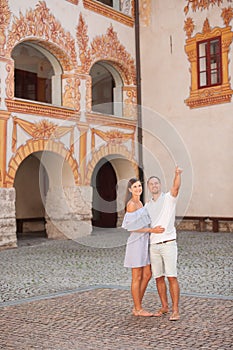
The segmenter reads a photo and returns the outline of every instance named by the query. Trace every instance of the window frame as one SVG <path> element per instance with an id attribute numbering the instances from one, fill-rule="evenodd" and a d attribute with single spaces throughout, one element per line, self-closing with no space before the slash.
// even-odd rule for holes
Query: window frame
<path id="1" fill-rule="evenodd" d="M 225 28 L 216 27 L 211 30 L 209 26 L 207 31 L 204 25 L 202 33 L 198 33 L 192 37 L 189 36 L 186 40 L 185 51 L 188 57 L 190 64 L 191 81 L 190 88 L 190 95 L 184 101 L 189 108 L 196 108 L 231 102 L 233 91 L 230 84 L 229 67 L 229 52 L 233 37 L 233 32 L 231 26 L 223 27 Z M 198 45 L 196 44 L 206 41 L 216 39 L 214 38 L 221 37 L 221 43 L 220 47 L 221 55 L 220 53 L 222 67 L 221 72 L 221 84 L 216 84 L 209 86 L 200 87 L 199 81 L 198 66 L 199 62 L 198 57 Z"/>
<path id="2" fill-rule="evenodd" d="M 83 2 L 84 8 L 97 13 L 111 19 L 111 20 L 115 20 L 121 23 L 130 27 L 134 27 L 134 0 L 131 0 L 131 15 L 126 14 L 121 11 L 117 10 L 113 7 L 106 5 L 101 2 L 97 0 L 83 0 Z"/>
<path id="3" fill-rule="evenodd" d="M 221 47 L 222 45 L 221 40 L 221 36 L 217 36 L 219 37 L 214 37 L 206 40 L 198 41 L 197 44 L 197 64 L 198 84 L 198 88 L 200 89 L 221 85 L 222 83 L 222 51 Z M 219 52 L 213 57 L 218 57 L 217 62 L 217 68 L 212 70 L 211 65 L 211 59 L 213 55 L 212 55 L 210 51 L 211 47 L 211 42 L 215 41 L 218 40 L 218 42 Z M 219 82 L 215 83 L 211 83 L 211 74 L 215 69 L 219 78 Z M 200 65 L 200 59 L 205 57 L 206 59 L 206 70 L 201 70 Z M 206 44 L 206 50 L 205 55 L 201 56 L 200 55 L 200 45 L 202 44 Z M 202 72 L 206 72 L 206 83 L 205 85 L 201 85 L 201 73 L 204 73 Z"/>

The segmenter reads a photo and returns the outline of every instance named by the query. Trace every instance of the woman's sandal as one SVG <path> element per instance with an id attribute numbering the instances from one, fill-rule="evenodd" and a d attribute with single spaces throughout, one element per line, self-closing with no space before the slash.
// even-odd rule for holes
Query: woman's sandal
<path id="1" fill-rule="evenodd" d="M 171 321 L 176 321 L 180 319 L 180 316 L 178 311 L 173 311 L 172 314 L 169 319 Z"/>
<path id="2" fill-rule="evenodd" d="M 138 310 L 134 309 L 133 308 L 133 312 L 132 310 L 134 316 L 139 316 L 148 317 L 152 317 L 153 315 L 153 313 L 151 313 L 143 309 Z"/>
<path id="3" fill-rule="evenodd" d="M 159 311 L 154 314 L 152 315 L 156 317 L 161 317 L 163 315 L 168 313 L 168 309 L 166 309 L 160 308 L 162 309 L 158 310 Z"/>

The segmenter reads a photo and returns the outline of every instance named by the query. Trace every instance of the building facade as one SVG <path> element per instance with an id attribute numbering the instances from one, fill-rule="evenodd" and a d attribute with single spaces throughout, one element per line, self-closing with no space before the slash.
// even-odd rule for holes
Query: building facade
<path id="1" fill-rule="evenodd" d="M 0 67 L 1 71 L 0 90 L 0 247 L 13 247 L 17 245 L 17 232 L 35 231 L 46 229 L 47 237 L 52 238 L 66 237 L 74 239 L 81 235 L 90 234 L 93 225 L 103 227 L 114 227 L 121 221 L 123 210 L 125 179 L 138 174 L 137 157 L 137 146 L 136 79 L 134 27 L 134 1 L 115 1 L 73 0 L 20 1 L 1 0 L 0 43 Z"/>
<path id="2" fill-rule="evenodd" d="M 178 212 L 180 216 L 190 220 L 184 220 L 179 226 L 184 228 L 220 231 L 232 231 L 233 185 L 232 181 L 233 163 L 233 120 L 232 116 L 233 108 L 232 96 L 233 92 L 232 80 L 233 74 L 233 32 L 232 28 L 233 4 L 232 0 L 208 0 L 204 1 L 194 0 L 181 1 L 158 0 L 154 1 L 144 1 L 144 7 L 148 9 L 141 23 L 141 63 L 142 85 L 142 103 L 144 107 L 143 124 L 144 165 L 147 176 L 155 172 L 161 177 L 166 189 L 170 187 L 174 167 L 177 162 L 184 170 L 182 177 L 183 183 L 181 189 Z"/>
<path id="3" fill-rule="evenodd" d="M 67 237 L 73 239 L 90 234 L 93 227 L 115 227 L 121 224 L 123 214 L 126 183 L 128 179 L 139 175 L 139 165 L 143 165 L 144 179 L 155 173 L 160 176 L 166 189 L 171 185 L 175 163 L 184 168 L 178 212 L 180 228 L 191 229 L 232 231 L 233 186 L 231 176 L 233 170 L 232 105 L 232 43 L 233 33 L 231 25 L 233 14 L 232 0 L 215 1 L 165 0 L 66 0 L 26 1 L 0 0 L 0 222 L 0 248 L 17 247 L 17 234 L 45 230 L 48 238 Z M 138 8 L 140 17 L 140 48 L 136 39 L 137 26 L 135 20 Z M 137 137 L 142 130 L 142 140 Z"/>

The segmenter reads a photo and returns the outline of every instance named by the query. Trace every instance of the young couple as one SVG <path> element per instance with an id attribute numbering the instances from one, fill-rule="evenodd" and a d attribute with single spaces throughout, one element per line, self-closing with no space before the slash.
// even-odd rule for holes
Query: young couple
<path id="1" fill-rule="evenodd" d="M 138 179 L 134 178 L 130 179 L 127 186 L 126 203 L 126 211 L 122 225 L 122 227 L 129 231 L 130 235 L 127 241 L 124 266 L 132 269 L 132 274 L 131 291 L 134 303 L 133 314 L 136 316 L 156 316 L 158 317 L 169 312 L 165 276 L 168 280 L 172 304 L 172 312 L 169 320 L 175 321 L 180 318 L 178 305 L 179 303 L 179 286 L 177 278 L 177 250 L 175 220 L 175 211 L 177 199 L 181 182 L 181 176 L 182 170 L 177 166 L 175 170 L 175 175 L 172 187 L 169 192 L 165 193 L 161 192 L 161 182 L 159 178 L 155 176 L 151 176 L 147 181 L 147 185 L 152 197 L 150 201 L 144 206 L 140 200 L 140 196 L 142 192 L 142 184 Z M 142 308 L 142 300 L 149 281 L 152 275 L 155 279 L 158 292 L 161 302 L 161 308 L 155 313 L 148 312 Z"/>

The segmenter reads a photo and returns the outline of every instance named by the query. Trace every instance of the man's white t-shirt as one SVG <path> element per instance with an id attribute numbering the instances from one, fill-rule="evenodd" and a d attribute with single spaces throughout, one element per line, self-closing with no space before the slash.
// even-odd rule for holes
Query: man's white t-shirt
<path id="1" fill-rule="evenodd" d="M 151 227 L 160 226 L 166 229 L 162 234 L 152 233 L 150 235 L 150 243 L 153 244 L 169 240 L 176 239 L 175 216 L 176 205 L 177 201 L 177 197 L 173 197 L 170 192 L 164 193 L 162 192 L 156 201 L 152 199 L 145 205 L 148 211 L 151 218 Z"/>

